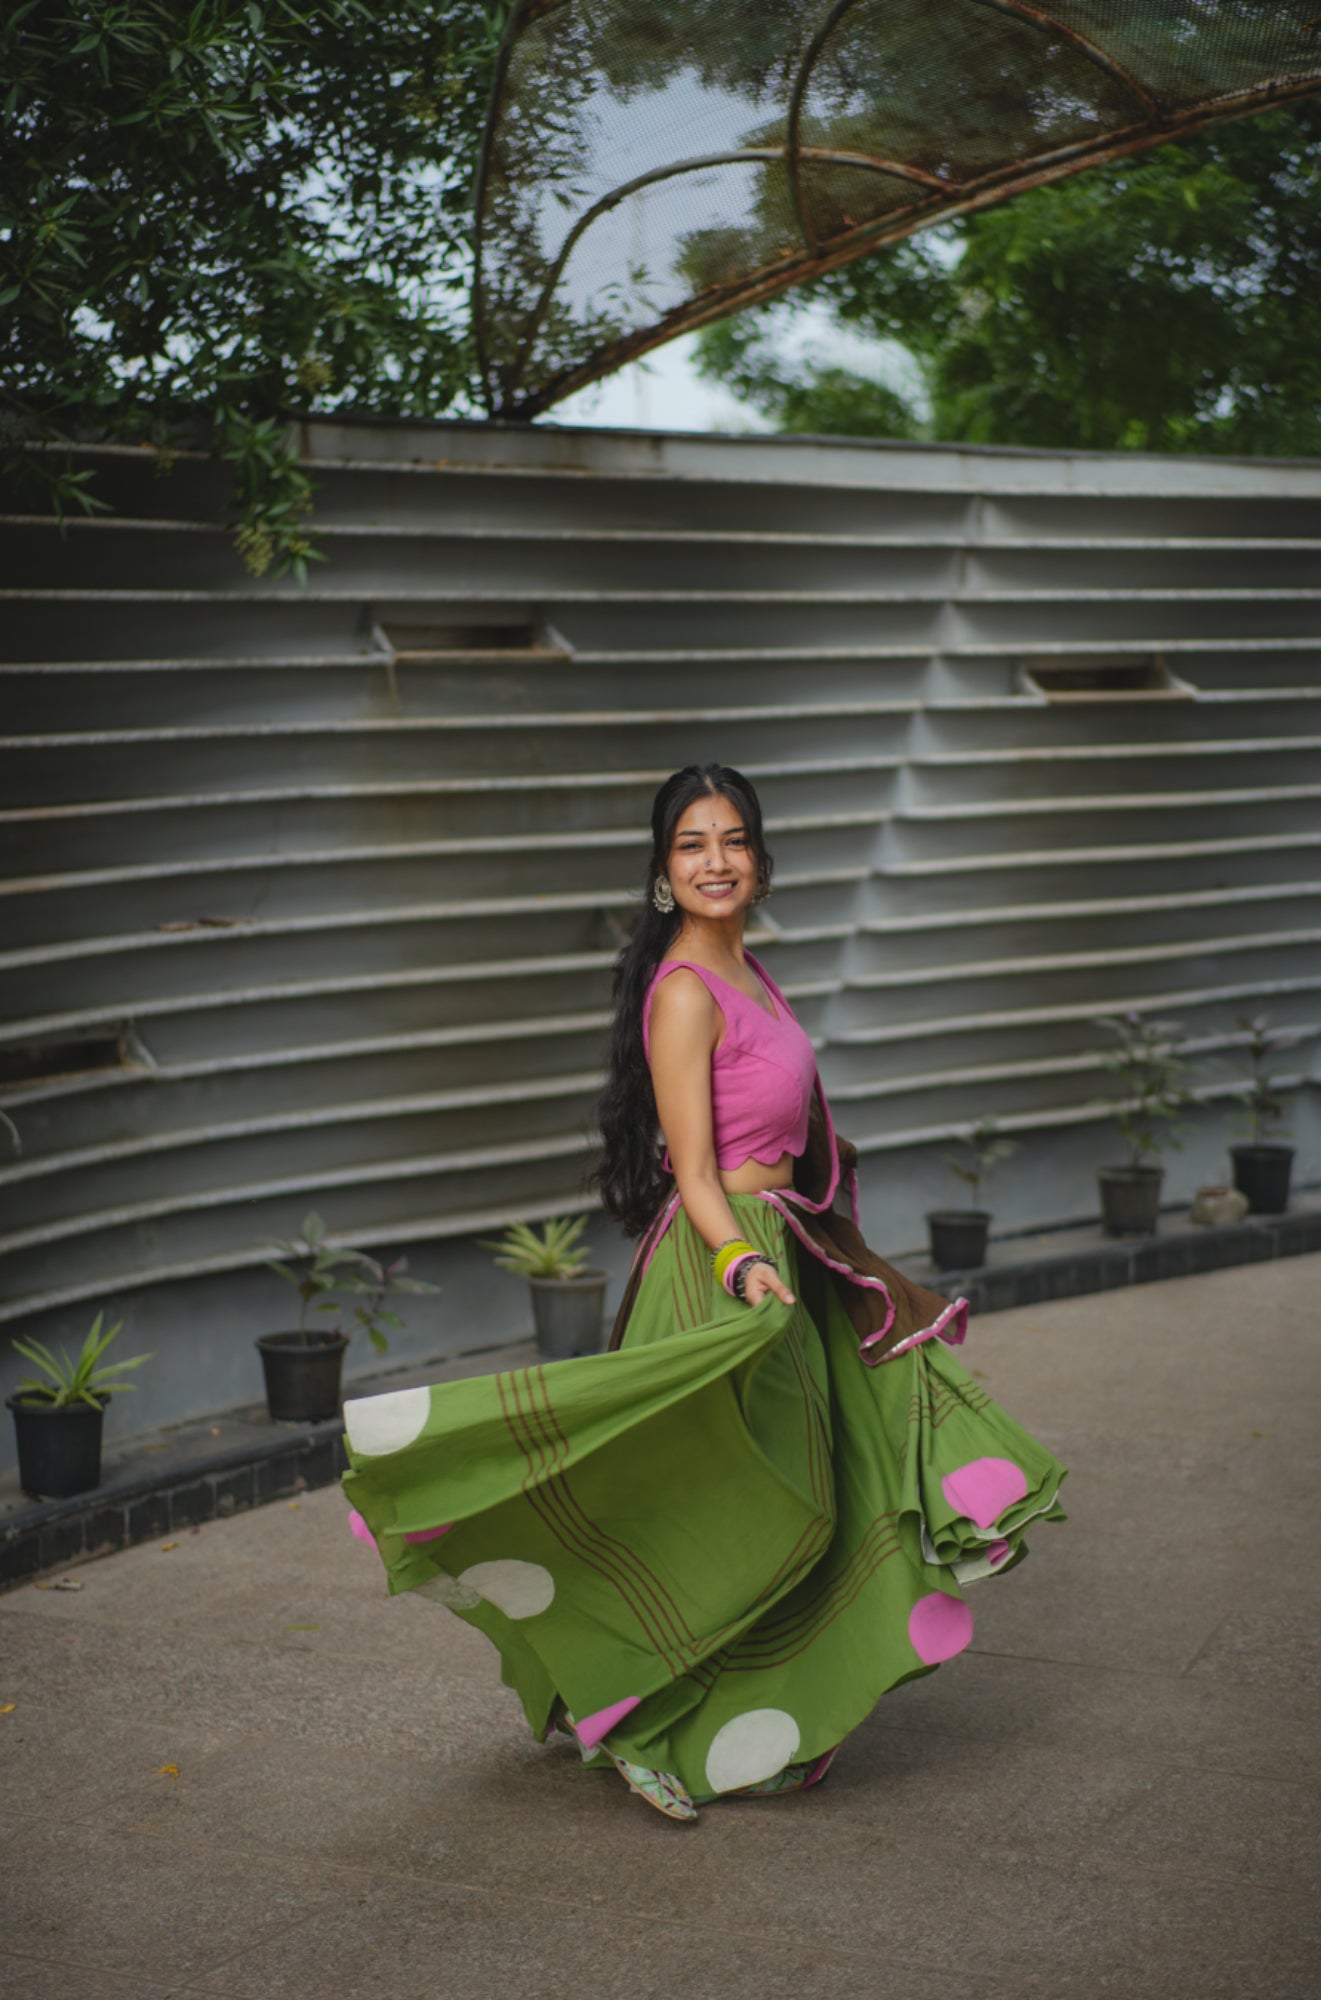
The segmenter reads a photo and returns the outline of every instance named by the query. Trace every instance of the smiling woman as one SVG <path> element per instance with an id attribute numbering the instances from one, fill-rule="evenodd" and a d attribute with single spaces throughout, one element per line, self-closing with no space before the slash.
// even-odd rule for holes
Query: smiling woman
<path id="1" fill-rule="evenodd" d="M 1061 1466 L 978 1387 L 947 1351 L 964 1339 L 967 1307 L 916 1287 L 868 1248 L 857 1227 L 853 1148 L 835 1136 L 810 1041 L 779 988 L 743 945 L 747 913 L 770 892 L 772 871 L 755 790 L 737 770 L 712 764 L 676 772 L 657 793 L 642 918 L 617 964 L 609 1076 L 599 1112 L 604 1145 L 596 1177 L 606 1210 L 641 1242 L 608 1353 L 460 1383 L 347 1404 L 348 1495 L 385 1561 L 391 1592 L 418 1588 L 491 1636 L 538 1738 L 555 1726 L 667 1817 L 692 1821 L 702 1800 L 804 1791 L 822 1779 L 840 1743 L 886 1691 L 965 1649 L 973 1634 L 963 1586 L 1018 1562 L 1031 1519 L 1060 1519 Z"/>

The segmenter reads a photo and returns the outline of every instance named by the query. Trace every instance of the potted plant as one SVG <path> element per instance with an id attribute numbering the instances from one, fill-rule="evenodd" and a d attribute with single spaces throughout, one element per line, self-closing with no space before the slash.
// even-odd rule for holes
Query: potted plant
<path id="1" fill-rule="evenodd" d="M 981 1185 L 999 1163 L 1017 1151 L 1016 1142 L 1001 1137 L 995 1119 L 984 1118 L 959 1138 L 964 1152 L 945 1161 L 949 1169 L 969 1190 L 968 1207 L 927 1212 L 931 1262 L 941 1271 L 974 1269 L 984 1265 L 991 1214 L 980 1206 Z"/>
<path id="2" fill-rule="evenodd" d="M 509 1224 L 500 1239 L 483 1245 L 497 1253 L 494 1262 L 527 1278 L 538 1348 L 548 1358 L 566 1358 L 600 1349 L 607 1273 L 587 1266 L 587 1252 L 577 1245 L 589 1219 L 585 1215 L 577 1218 L 560 1217 L 547 1220 L 539 1232 L 522 1223 Z"/>
<path id="3" fill-rule="evenodd" d="M 122 1327 L 122 1320 L 102 1334 L 103 1313 L 98 1311 L 75 1362 L 61 1345 L 58 1357 L 40 1341 L 13 1339 L 13 1349 L 41 1371 L 41 1376 L 23 1378 L 5 1404 L 14 1415 L 21 1489 L 33 1497 L 64 1497 L 93 1489 L 99 1484 L 104 1410 L 113 1393 L 129 1392 L 136 1386 L 121 1379 L 124 1371 L 143 1365 L 150 1354 L 103 1363 L 103 1358 Z"/>
<path id="4" fill-rule="evenodd" d="M 1250 1212 L 1280 1214 L 1287 1208 L 1294 1148 L 1283 1142 L 1287 1134 L 1283 1122 L 1284 1104 L 1269 1064 L 1272 1057 L 1299 1041 L 1296 1033 L 1271 1030 L 1268 1015 L 1239 1018 L 1238 1026 L 1243 1033 L 1251 1067 L 1250 1081 L 1244 1100 L 1249 1135 L 1246 1140 L 1230 1147 L 1235 1187 L 1247 1198 Z"/>
<path id="5" fill-rule="evenodd" d="M 388 1302 L 401 1294 L 418 1295 L 436 1292 L 436 1285 L 406 1277 L 407 1259 L 401 1256 L 385 1267 L 362 1251 L 328 1245 L 324 1221 L 313 1211 L 304 1220 L 302 1238 L 272 1243 L 278 1257 L 266 1260 L 268 1267 L 293 1287 L 301 1301 L 298 1329 L 259 1336 L 256 1343 L 262 1359 L 269 1415 L 278 1421 L 316 1421 L 338 1414 L 344 1354 L 355 1327 L 366 1332 L 377 1354 L 388 1352 L 387 1330 L 403 1323 Z M 334 1314 L 334 1326 L 310 1327 L 309 1314 Z"/>
<path id="6" fill-rule="evenodd" d="M 1151 1234 L 1156 1230 L 1164 1168 L 1158 1162 L 1164 1150 L 1180 1150 L 1182 1142 L 1174 1120 L 1188 1098 L 1179 1081 L 1188 1065 L 1181 1053 L 1183 1030 L 1179 1023 L 1145 1020 L 1137 1011 L 1130 1011 L 1119 1017 L 1098 1017 L 1097 1024 L 1117 1035 L 1119 1049 L 1102 1057 L 1102 1064 L 1117 1084 L 1116 1125 L 1130 1152 L 1125 1164 L 1098 1169 L 1103 1228 L 1108 1235 Z"/>

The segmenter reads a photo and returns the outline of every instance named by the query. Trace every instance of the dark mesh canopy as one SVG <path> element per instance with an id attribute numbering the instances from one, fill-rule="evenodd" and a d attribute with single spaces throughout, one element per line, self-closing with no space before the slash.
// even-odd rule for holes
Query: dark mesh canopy
<path id="1" fill-rule="evenodd" d="M 477 331 L 492 412 L 527 417 L 673 335 L 764 298 L 941 219 L 1208 124 L 1321 89 L 1321 0 L 1282 5 L 1235 4 L 1235 0 L 1067 0 L 1049 10 L 1009 0 L 700 0 L 518 0 L 503 49 L 478 189 Z"/>

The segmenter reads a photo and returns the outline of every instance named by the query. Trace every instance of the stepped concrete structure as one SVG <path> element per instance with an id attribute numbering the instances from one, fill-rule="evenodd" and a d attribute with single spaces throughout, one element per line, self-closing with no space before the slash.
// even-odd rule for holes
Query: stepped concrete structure
<path id="1" fill-rule="evenodd" d="M 114 447 L 80 452 L 115 511 L 67 526 L 10 510 L 3 523 L 0 1100 L 22 1149 L 0 1125 L 0 1332 L 75 1339 L 102 1305 L 155 1360 L 111 1430 L 194 1415 L 259 1393 L 252 1336 L 290 1321 L 262 1248 L 317 1209 L 340 1241 L 407 1253 L 444 1291 L 413 1306 L 399 1359 L 516 1336 L 525 1300 L 474 1241 L 503 1222 L 581 1207 L 614 958 L 639 891 L 651 792 L 675 765 L 720 759 L 752 775 L 766 806 L 777 884 L 754 942 L 813 1034 L 839 1124 L 862 1148 L 864 1225 L 888 1252 L 922 1241 L 924 1209 L 951 1201 L 951 1139 L 987 1116 L 1020 1142 L 988 1192 L 1001 1229 L 1041 1229 L 1095 1213 L 1094 1169 L 1117 1158 L 1097 1015 L 1132 1008 L 1183 1023 L 1197 1060 L 1185 1151 L 1169 1159 L 1169 1199 L 1221 1177 L 1245 1071 L 1238 1021 L 1254 1010 L 1303 1032 L 1284 1065 L 1300 1179 L 1314 1178 L 1320 1129 L 1310 1081 L 1321 988 L 1321 463 L 1176 459 L 457 424 L 323 422 L 298 427 L 326 558 L 306 584 L 247 576 L 233 548 L 224 471 L 203 457 Z M 617 1273 L 626 1249 L 598 1220 L 593 1240 Z M 21 1372 L 0 1341 L 0 1389 Z"/>

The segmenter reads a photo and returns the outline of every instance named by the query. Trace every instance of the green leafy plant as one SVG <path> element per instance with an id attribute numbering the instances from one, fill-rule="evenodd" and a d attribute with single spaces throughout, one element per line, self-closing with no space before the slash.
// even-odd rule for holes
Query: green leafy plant
<path id="1" fill-rule="evenodd" d="M 1165 1150 L 1182 1150 L 1181 1127 L 1174 1121 L 1190 1100 L 1180 1081 L 1189 1066 L 1181 1051 L 1185 1037 L 1181 1023 L 1145 1020 L 1137 1011 L 1128 1011 L 1124 1015 L 1096 1017 L 1096 1024 L 1114 1033 L 1119 1042 L 1117 1051 L 1102 1057 L 1102 1066 L 1117 1084 L 1116 1125 L 1129 1150 L 1128 1166 L 1134 1168 L 1157 1161 Z"/>
<path id="2" fill-rule="evenodd" d="M 483 1246 L 494 1251 L 497 1265 L 529 1278 L 567 1279 L 580 1275 L 587 1263 L 587 1250 L 576 1247 L 589 1219 L 584 1215 L 577 1218 L 562 1217 L 547 1219 L 539 1232 L 522 1223 L 510 1224 L 497 1241 L 483 1241 Z"/>
<path id="3" fill-rule="evenodd" d="M 472 239 L 471 185 L 506 9 L 505 0 L 262 0 L 112 0 L 20 0 L 0 14 L 0 312 L 0 470 L 60 519 L 107 511 L 94 471 L 74 463 L 78 445 L 104 439 L 155 446 L 162 474 L 180 450 L 209 450 L 232 472 L 231 524 L 238 553 L 252 574 L 304 576 L 317 555 L 309 524 L 312 484 L 296 462 L 290 416 L 347 410 L 423 418 L 470 407 L 476 390 L 466 294 Z"/>
<path id="4" fill-rule="evenodd" d="M 987 1118 L 977 1122 L 959 1140 L 964 1150 L 961 1154 L 947 1157 L 946 1163 L 950 1170 L 969 1190 L 968 1204 L 971 1209 L 979 1209 L 981 1186 L 997 1166 L 1018 1151 L 1017 1143 L 1000 1135 L 997 1121 Z"/>
<path id="5" fill-rule="evenodd" d="M 1272 1030 L 1267 1014 L 1239 1018 L 1237 1025 L 1246 1037 L 1244 1044 L 1251 1066 L 1250 1081 L 1243 1100 L 1250 1145 L 1257 1146 L 1278 1142 L 1291 1136 L 1283 1122 L 1284 1104 L 1277 1081 L 1270 1067 L 1270 1058 L 1297 1044 L 1301 1037 L 1296 1031 Z"/>
<path id="6" fill-rule="evenodd" d="M 407 1258 L 400 1256 L 385 1266 L 362 1251 L 329 1246 L 325 1222 L 313 1211 L 304 1218 L 301 1238 L 277 1240 L 270 1246 L 278 1255 L 265 1263 L 297 1292 L 301 1304 L 298 1330 L 305 1344 L 311 1344 L 309 1313 L 334 1314 L 334 1324 L 322 1330 L 329 1334 L 350 1336 L 354 1330 L 364 1330 L 377 1354 L 387 1353 L 389 1342 L 386 1329 L 395 1330 L 403 1323 L 389 1302 L 397 1296 L 436 1293 L 437 1285 L 407 1277 Z"/>
<path id="7" fill-rule="evenodd" d="M 57 1357 L 41 1341 L 13 1339 L 14 1350 L 42 1371 L 43 1377 L 25 1377 L 18 1383 L 17 1394 L 21 1400 L 60 1408 L 81 1402 L 100 1409 L 111 1394 L 132 1392 L 135 1385 L 121 1379 L 124 1371 L 141 1366 L 153 1356 L 145 1355 L 111 1361 L 102 1366 L 102 1359 L 123 1326 L 121 1321 L 102 1334 L 103 1313 L 98 1311 L 76 1360 L 71 1360 L 62 1344 Z"/>
<path id="8" fill-rule="evenodd" d="M 1321 354 L 1315 304 L 1321 282 L 1321 101 L 1312 98 L 1104 164 L 882 248 L 796 290 L 701 330 L 696 367 L 784 431 L 910 436 L 1051 448 L 1292 455 L 1321 451 Z M 850 337 L 864 369 L 839 365 L 821 334 L 823 314 Z M 855 112 L 841 99 L 838 136 Z"/>

